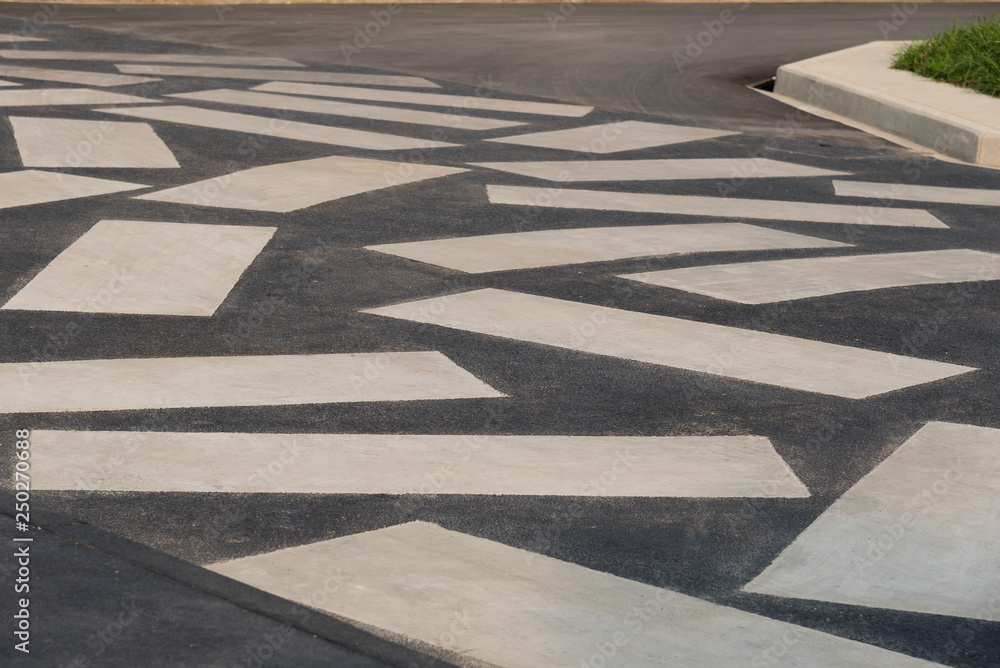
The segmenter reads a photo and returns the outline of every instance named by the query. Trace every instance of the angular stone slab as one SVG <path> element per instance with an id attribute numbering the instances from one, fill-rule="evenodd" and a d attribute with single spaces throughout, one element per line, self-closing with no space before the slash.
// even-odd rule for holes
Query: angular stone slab
<path id="1" fill-rule="evenodd" d="M 62 70 L 0 65 L 0 76 L 41 81 L 59 82 L 87 86 L 112 87 L 137 84 L 157 81 L 160 79 L 152 78 L 131 76 L 120 74 L 112 74 L 75 70 Z"/>
<path id="2" fill-rule="evenodd" d="M 0 411 L 8 413 L 125 410 L 222 406 L 256 406 L 378 401 L 400 401 L 500 397 L 504 396 L 437 352 L 376 353 L 114 359 L 0 364 Z"/>
<path id="3" fill-rule="evenodd" d="M 408 150 L 456 146 L 454 144 L 418 139 L 395 135 L 306 123 L 252 115 L 183 106 L 163 106 L 155 107 L 104 108 L 96 111 L 154 120 L 303 141 L 374 150 Z"/>
<path id="4" fill-rule="evenodd" d="M 630 181 L 749 178 L 800 177 L 837 176 L 846 174 L 842 172 L 765 159 L 734 158 L 730 159 L 679 159 L 559 161 L 527 162 L 501 162 L 469 163 L 475 166 L 557 182 Z"/>
<path id="5" fill-rule="evenodd" d="M 848 244 L 737 223 L 707 223 L 701 224 L 609 227 L 551 230 L 455 238 L 369 246 L 368 249 L 471 273 L 489 272 L 682 253 L 803 248 L 843 247 Z"/>
<path id="6" fill-rule="evenodd" d="M 144 185 L 67 174 L 32 170 L 0 173 L 0 209 L 116 193 L 140 189 L 149 187 Z"/>
<path id="7" fill-rule="evenodd" d="M 318 100 L 308 98 L 251 91 L 229 90 L 224 89 L 168 95 L 172 97 L 254 107 L 344 116 L 394 122 L 445 127 L 464 130 L 486 130 L 523 125 L 519 122 L 391 107 L 383 107 L 330 100 Z"/>
<path id="8" fill-rule="evenodd" d="M 209 569 L 270 593 L 369 626 L 445 649 L 464 657 L 510 668 L 574 668 L 609 665 L 646 668 L 668 665 L 695 668 L 767 665 L 773 647 L 788 648 L 782 658 L 790 667 L 839 668 L 846 666 L 912 667 L 937 665 L 876 647 L 731 608 L 422 522 L 411 523 L 211 565 Z"/>
<path id="9" fill-rule="evenodd" d="M 858 399 L 970 372 L 973 368 L 774 334 L 494 289 L 484 289 L 363 311 L 367 313 L 540 344 L 802 390 Z"/>
<path id="10" fill-rule="evenodd" d="M 487 141 L 535 147 L 605 154 L 722 137 L 739 134 L 734 132 L 650 122 L 636 121 L 619 122 L 491 139 Z"/>
<path id="11" fill-rule="evenodd" d="M 462 173 L 465 169 L 421 164 L 403 163 L 338 156 L 328 157 L 259 167 L 208 180 L 147 194 L 136 198 L 141 199 L 227 208 L 286 213 L 349 196 L 397 185 Z"/>
<path id="12" fill-rule="evenodd" d="M 458 111 L 465 110 L 477 110 L 573 117 L 583 116 L 591 111 L 594 107 L 545 102 L 524 101 L 490 97 L 477 97 L 435 93 L 382 90 L 341 86 L 301 84 L 276 81 L 254 87 L 256 91 L 396 103 L 443 107 L 448 107 Z"/>
<path id="13" fill-rule="evenodd" d="M 322 434 L 297 434 L 33 431 L 34 489 L 74 489 L 81 478 L 93 480 L 86 489 L 143 491 L 316 493 L 321 494 L 444 494 L 609 496 L 616 497 L 726 497 L 803 498 L 810 494 L 765 438 L 750 436 L 677 437 Z M 121 464 L 101 477 L 89 471 L 93 463 L 117 456 Z M 277 455 L 282 463 L 280 472 L 265 473 Z M 126 449 L 122 443 L 140 441 L 140 448 Z"/>
<path id="14" fill-rule="evenodd" d="M 175 76 L 270 81 L 276 80 L 283 81 L 335 84 L 370 85 L 374 86 L 438 88 L 437 84 L 421 77 L 395 75 L 319 72 L 304 70 L 287 70 L 171 65 L 138 65 L 120 64 L 116 66 L 119 71 L 129 74 L 151 74 L 157 76 Z"/>
<path id="15" fill-rule="evenodd" d="M 702 266 L 625 275 L 620 277 L 645 283 L 748 304 L 759 304 L 852 292 L 906 286 L 988 280 L 1000 280 L 1000 255 L 961 249 L 835 257 L 798 259 Z"/>
<path id="16" fill-rule="evenodd" d="M 153 104 L 159 101 L 134 96 L 87 89 L 58 88 L 56 89 L 25 89 L 0 91 L 0 107 L 25 107 L 36 106 L 41 107 L 79 105 L 122 104 Z"/>
<path id="17" fill-rule="evenodd" d="M 180 168 L 179 164 L 171 151 L 148 124 L 105 121 L 87 121 L 71 119 L 22 117 L 9 117 L 24 167 L 154 168 Z"/>
<path id="18" fill-rule="evenodd" d="M 887 208 L 803 202 L 619 192 L 487 185 L 488 198 L 492 203 L 528 206 L 606 210 L 685 215 L 797 221 L 823 223 L 939 228 L 949 227 L 926 211 L 917 209 Z"/>
<path id="19" fill-rule="evenodd" d="M 261 67 L 304 67 L 300 64 L 283 58 L 258 56 L 237 56 L 215 55 L 131 53 L 114 52 L 2 49 L 0 53 L 0 57 L 8 59 L 35 60 L 98 61 L 149 63 L 186 63 L 220 65 L 243 65 Z M 6 41 L 0 36 L 0 42 Z"/>
<path id="20" fill-rule="evenodd" d="M 1000 560 L 996 557 L 1000 538 L 1000 430 L 969 425 L 935 422 L 928 423 L 840 498 L 783 551 L 768 568 L 743 588 L 748 592 L 879 608 L 997 621 L 1000 616 Z"/>
<path id="21" fill-rule="evenodd" d="M 101 221 L 52 261 L 2 308 L 20 310 L 207 316 L 213 315 L 250 264 L 268 242 L 277 228 L 163 222 Z"/>
<path id="22" fill-rule="evenodd" d="M 1000 206 L 1000 190 L 959 188 L 904 184 L 833 180 L 836 195 L 842 196 L 914 201 L 985 206 Z"/>

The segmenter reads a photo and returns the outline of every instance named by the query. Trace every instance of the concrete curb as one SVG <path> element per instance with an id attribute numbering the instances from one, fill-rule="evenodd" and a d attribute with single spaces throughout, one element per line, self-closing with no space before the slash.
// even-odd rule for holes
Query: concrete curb
<path id="1" fill-rule="evenodd" d="M 1000 99 L 890 68 L 891 56 L 903 42 L 873 42 L 786 65 L 778 69 L 774 92 L 906 139 L 948 156 L 971 163 L 1000 167 Z"/>

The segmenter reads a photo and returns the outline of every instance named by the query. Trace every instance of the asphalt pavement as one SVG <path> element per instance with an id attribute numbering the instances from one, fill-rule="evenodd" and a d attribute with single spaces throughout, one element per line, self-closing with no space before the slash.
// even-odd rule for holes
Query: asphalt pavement
<path id="1" fill-rule="evenodd" d="M 487 130 L 165 97 L 209 90 L 247 90 L 274 79 L 148 72 L 154 81 L 99 89 L 166 104 L 252 115 L 269 122 L 262 133 L 102 112 L 112 103 L 4 108 L 4 116 L 149 122 L 180 168 L 48 166 L 49 171 L 141 185 L 150 189 L 10 206 L 0 211 L 0 301 L 17 296 L 100 221 L 153 221 L 275 230 L 210 317 L 34 308 L 0 310 L 0 363 L 224 357 L 374 354 L 435 351 L 492 391 L 443 398 L 171 403 L 172 387 L 142 408 L 91 410 L 61 406 L 54 388 L 51 410 L 0 411 L 3 480 L 13 480 L 15 431 L 41 432 L 38 450 L 54 432 L 178 432 L 183 433 L 622 437 L 763 436 L 805 489 L 805 494 L 628 494 L 629 478 L 608 494 L 547 492 L 544 480 L 525 493 L 396 491 L 377 482 L 351 491 L 301 491 L 291 475 L 261 489 L 188 485 L 166 457 L 149 489 L 125 489 L 126 479 L 142 477 L 143 447 L 128 449 L 123 484 L 105 470 L 78 483 L 34 490 L 32 644 L 27 657 L 5 640 L 0 653 L 11 665 L 208 666 L 533 665 L 512 650 L 509 664 L 473 650 L 503 628 L 446 641 L 448 623 L 429 635 L 315 604 L 210 570 L 217 565 L 420 522 L 630 581 L 949 667 L 1000 665 L 1000 616 L 758 593 L 744 589 L 836 503 L 931 421 L 1000 429 L 1000 284 L 995 280 L 908 284 L 752 305 L 625 279 L 623 275 L 725 264 L 953 249 L 1000 254 L 996 207 L 837 196 L 828 176 L 755 177 L 762 159 L 845 173 L 838 179 L 996 190 L 1000 172 L 921 156 L 860 131 L 790 109 L 746 85 L 769 78 L 780 64 L 877 39 L 909 39 L 969 13 L 988 14 L 996 4 L 564 5 L 413 5 L 136 7 L 0 4 L 0 33 L 44 38 L 0 48 L 286 58 L 306 72 L 424 77 L 428 85 L 361 84 L 386 90 L 593 107 L 581 117 L 353 99 L 354 103 L 521 123 Z M 507 334 L 486 308 L 469 317 L 488 324 L 443 325 L 364 312 L 484 288 L 552 299 L 523 320 L 555 318 L 567 302 L 776 335 L 975 369 L 858 398 L 740 376 L 724 360 L 715 372 L 649 361 L 580 344 L 550 345 L 526 334 Z M 371 246 L 498 234 L 734 222 L 819 240 L 815 245 L 631 255 L 476 273 L 366 248 Z M 408 183 L 386 182 L 287 211 L 143 195 L 219 178 L 263 167 L 333 156 L 469 170 Z M 869 207 L 848 224 L 781 216 L 678 212 L 557 204 L 572 189 Z M 600 180 L 563 184 L 475 164 L 586 160 L 733 160 L 712 177 Z M 484 140 L 630 121 L 719 130 L 719 137 L 649 144 L 608 155 Z M 451 146 L 386 150 L 281 135 L 296 122 Z M 0 64 L 117 74 L 116 61 L 1 59 Z M 0 169 L 26 170 L 24 139 L 0 122 Z M 880 210 L 926 210 L 941 226 L 884 224 Z M 1 91 L 79 87 L 18 77 L 0 69 Z M 0 608 L 6 620 L 15 612 L 13 548 L 8 550 Z M 968 532 L 995 532 L 994 506 L 970 508 Z M 503 188 L 536 188 L 533 206 L 506 205 L 497 194 Z M 83 472 L 115 453 L 96 449 L 67 465 Z M 174 460 L 205 478 L 204 461 L 178 454 Z M 984 565 L 980 588 L 998 587 L 995 564 Z M 746 663 L 781 666 L 781 650 L 773 650 Z M 953 553 L 941 547 L 941 572 L 954 568 Z M 298 171 L 283 182 L 293 190 L 309 177 Z M 356 594 L 379 608 L 377 587 Z M 682 349 L 680 333 L 661 345 Z M 429 620 L 442 612 L 425 601 Z"/>

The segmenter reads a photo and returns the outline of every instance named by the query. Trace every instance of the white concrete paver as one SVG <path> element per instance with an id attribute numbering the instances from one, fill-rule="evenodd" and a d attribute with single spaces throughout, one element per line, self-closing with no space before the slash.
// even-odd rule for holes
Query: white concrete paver
<path id="1" fill-rule="evenodd" d="M 529 187 L 489 185 L 486 190 L 491 203 L 542 207 L 573 208 L 687 215 L 777 220 L 795 220 L 807 222 L 912 227 L 948 228 L 945 224 L 925 210 L 912 209 L 872 207 L 804 202 L 728 198 L 570 189 L 553 189 Z"/>
<path id="2" fill-rule="evenodd" d="M 433 148 L 455 146 L 451 144 L 396 135 L 307 123 L 269 117 L 183 106 L 104 108 L 97 111 L 153 120 L 303 141 L 374 150 L 400 150 Z"/>
<path id="3" fill-rule="evenodd" d="M 105 220 L 98 223 L 58 256 L 1 308 L 8 310 L 24 310 L 204 316 L 212 316 L 250 264 L 272 237 L 277 228 L 161 222 L 118 221 Z"/>
<path id="4" fill-rule="evenodd" d="M 60 118 L 12 117 L 8 119 L 12 125 L 18 149 L 25 167 L 155 168 L 180 168 L 179 164 L 171 151 L 148 124 L 107 121 L 89 121 Z"/>
<path id="5" fill-rule="evenodd" d="M 859 399 L 968 372 L 973 368 L 792 337 L 494 289 L 484 289 L 362 311 L 371 314 L 443 326 L 466 331 L 696 371 L 796 389 Z"/>
<path id="6" fill-rule="evenodd" d="M 227 90 L 223 89 L 168 95 L 171 97 L 228 104 L 360 118 L 480 131 L 522 125 L 518 122 L 445 113 L 350 103 L 336 100 L 321 100 L 253 91 Z"/>
<path id="7" fill-rule="evenodd" d="M 730 497 L 805 498 L 810 494 L 765 438 L 749 436 L 671 437 L 444 435 L 191 433 L 144 432 L 34 431 L 32 440 L 35 489 L 73 489 L 81 477 L 89 478 L 93 463 L 119 454 L 120 466 L 104 475 L 90 489 L 143 491 L 312 493 L 319 494 L 424 494 L 549 495 L 620 497 Z M 281 460 L 280 475 L 261 475 L 278 456 Z M 122 442 L 139 440 L 142 447 L 126 452 Z"/>
<path id="8" fill-rule="evenodd" d="M 1000 430 L 961 424 L 931 422 L 922 428 L 840 498 L 788 546 L 768 568 L 745 587 L 747 592 L 996 621 L 1000 613 L 1000 562 L 996 551 L 1000 532 Z"/>
<path id="9" fill-rule="evenodd" d="M 313 96 L 363 100 L 453 108 L 457 111 L 466 110 L 480 110 L 558 116 L 578 117 L 588 114 L 593 108 L 588 106 L 572 105 L 547 102 L 524 101 L 491 97 L 476 97 L 437 93 L 385 90 L 329 85 L 316 85 L 275 81 L 254 87 L 258 91 Z"/>
<path id="10" fill-rule="evenodd" d="M 504 396 L 437 352 L 374 353 L 155 358 L 133 358 L 0 364 L 0 403 L 8 413 L 93 411 L 224 406 L 250 406 L 500 397 Z"/>
<path id="11" fill-rule="evenodd" d="M 327 157 L 253 168 L 228 175 L 147 194 L 136 199 L 172 202 L 205 206 L 286 213 L 330 201 L 378 189 L 461 173 L 467 170 L 459 168 L 396 162 L 337 156 Z"/>
<path id="12" fill-rule="evenodd" d="M 1000 280 L 1000 255 L 961 249 L 768 261 L 692 267 L 626 275 L 622 278 L 748 304 L 759 304 L 852 292 L 905 286 L 990 280 Z"/>
<path id="13" fill-rule="evenodd" d="M 209 66 L 118 64 L 117 69 L 126 74 L 149 74 L 157 76 L 175 76 L 238 79 L 242 80 L 307 82 L 316 83 L 370 85 L 374 86 L 438 88 L 437 84 L 421 77 L 398 75 L 366 74 L 267 69 L 216 67 Z"/>
<path id="14" fill-rule="evenodd" d="M 738 133 L 720 130 L 638 121 L 624 121 L 614 123 L 496 138 L 487 141 L 536 147 L 604 154 L 730 136 Z"/>
<path id="15" fill-rule="evenodd" d="M 766 159 L 734 158 L 714 158 L 710 159 L 661 159 L 496 162 L 470 163 L 475 166 L 557 182 L 630 181 L 746 178 L 800 177 L 838 176 L 846 174 L 843 172 Z"/>
<path id="16" fill-rule="evenodd" d="M 786 638 L 786 665 L 837 668 L 845 666 L 930 666 L 935 664 L 865 644 L 734 609 L 425 523 L 415 522 L 216 564 L 210 570 L 308 606 L 505 668 L 578 668 L 582 666 L 613 665 L 637 668 L 671 665 L 699 668 L 767 664 L 764 653 Z"/>
<path id="17" fill-rule="evenodd" d="M 748 250 L 845 247 L 843 243 L 738 223 L 706 223 L 702 224 L 605 227 L 539 231 L 441 239 L 371 246 L 367 249 L 472 273 L 499 271 L 682 253 Z"/>
<path id="18" fill-rule="evenodd" d="M 34 170 L 0 173 L 0 209 L 59 201 L 129 191 L 149 187 L 145 185 L 67 174 Z"/>

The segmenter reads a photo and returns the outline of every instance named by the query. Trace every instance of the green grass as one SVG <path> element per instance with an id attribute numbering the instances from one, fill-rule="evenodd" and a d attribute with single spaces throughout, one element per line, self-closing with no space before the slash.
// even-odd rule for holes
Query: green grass
<path id="1" fill-rule="evenodd" d="M 919 75 L 971 89 L 993 96 L 1000 97 L 1000 14 L 987 18 L 979 18 L 973 22 L 964 24 L 957 22 L 951 27 L 926 40 L 907 44 L 894 57 L 892 68 L 911 71 Z"/>

